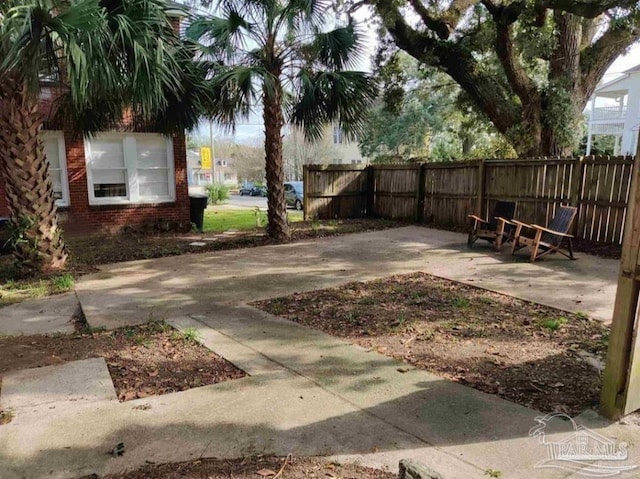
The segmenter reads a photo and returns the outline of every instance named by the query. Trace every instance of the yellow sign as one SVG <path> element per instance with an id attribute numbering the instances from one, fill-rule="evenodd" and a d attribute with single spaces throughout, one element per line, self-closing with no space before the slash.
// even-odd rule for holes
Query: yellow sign
<path id="1" fill-rule="evenodd" d="M 201 147 L 200 153 L 201 167 L 203 169 L 211 169 L 212 167 L 212 159 L 211 148 L 209 147 Z"/>

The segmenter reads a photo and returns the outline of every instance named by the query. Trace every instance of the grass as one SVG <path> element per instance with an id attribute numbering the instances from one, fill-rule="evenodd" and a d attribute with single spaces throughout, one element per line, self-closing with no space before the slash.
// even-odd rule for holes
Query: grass
<path id="1" fill-rule="evenodd" d="M 183 330 L 179 331 L 175 331 L 172 335 L 172 339 L 177 340 L 183 340 L 187 342 L 199 342 L 201 336 L 199 332 L 196 328 L 192 327 L 188 327 Z"/>
<path id="2" fill-rule="evenodd" d="M 252 230 L 257 228 L 266 226 L 266 211 L 262 210 L 257 211 L 254 209 L 238 209 L 215 208 L 205 211 L 204 222 L 204 232 L 223 232 L 231 229 L 240 230 Z M 303 216 L 302 211 L 288 210 L 289 221 L 294 222 L 303 221 Z"/>
<path id="3" fill-rule="evenodd" d="M 550 331 L 554 332 L 560 329 L 564 325 L 568 322 L 568 319 L 564 317 L 559 317 L 557 318 L 549 318 L 542 321 L 542 326 Z"/>
<path id="4" fill-rule="evenodd" d="M 52 276 L 37 277 L 21 279 L 13 279 L 18 277 L 12 267 L 10 261 L 10 257 L 4 257 L 0 259 L 0 269 L 4 270 L 0 276 L 0 307 L 20 302 L 25 300 L 40 298 L 69 291 L 74 288 L 74 280 L 72 275 L 68 273 Z"/>

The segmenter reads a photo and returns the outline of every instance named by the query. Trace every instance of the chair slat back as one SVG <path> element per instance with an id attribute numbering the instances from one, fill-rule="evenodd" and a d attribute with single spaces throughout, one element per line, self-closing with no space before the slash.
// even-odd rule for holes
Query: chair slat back
<path id="1" fill-rule="evenodd" d="M 569 206 L 561 206 L 556 210 L 556 214 L 555 216 L 547 227 L 548 229 L 562 233 L 568 233 L 577 212 L 577 208 Z M 555 246 L 559 246 L 562 240 L 561 236 L 545 232 L 541 235 L 541 241 Z"/>
<path id="2" fill-rule="evenodd" d="M 495 231 L 498 227 L 496 217 L 502 217 L 509 220 L 513 219 L 515 212 L 516 205 L 515 202 L 509 201 L 497 201 L 494 207 L 493 213 L 489 218 L 489 223 L 490 229 Z"/>

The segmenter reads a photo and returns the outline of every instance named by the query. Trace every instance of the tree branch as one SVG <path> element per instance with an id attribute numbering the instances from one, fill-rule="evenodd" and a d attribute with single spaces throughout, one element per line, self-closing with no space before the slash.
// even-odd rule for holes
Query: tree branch
<path id="1" fill-rule="evenodd" d="M 522 119 L 522 113 L 520 107 L 513 99 L 512 94 L 502 86 L 491 76 L 485 73 L 469 51 L 460 45 L 447 40 L 438 40 L 429 34 L 416 31 L 407 24 L 398 8 L 393 0 L 373 0 L 376 9 L 397 46 L 422 63 L 443 69 L 459 85 L 488 117 L 500 132 L 505 133 Z"/>
<path id="2" fill-rule="evenodd" d="M 619 25 L 627 25 L 626 27 L 613 25 L 606 33 L 590 46 L 584 49 L 581 56 L 581 63 L 580 68 L 582 79 L 582 90 L 584 102 L 593 94 L 598 83 L 606 71 L 619 55 L 620 55 L 633 43 L 640 40 L 640 11 L 636 11 L 625 18 L 619 21 Z"/>
<path id="3" fill-rule="evenodd" d="M 508 81 L 511 86 L 522 102 L 523 106 L 533 106 L 534 103 L 539 107 L 540 96 L 534 83 L 528 75 L 525 69 L 521 63 L 518 54 L 514 50 L 513 42 L 511 36 L 511 28 L 513 11 L 508 11 L 503 7 L 499 7 L 495 5 L 489 0 L 483 0 L 482 2 L 492 15 L 494 19 L 496 27 L 496 53 L 503 67 Z"/>
<path id="4" fill-rule="evenodd" d="M 429 12 L 427 8 L 423 5 L 421 0 L 409 0 L 413 8 L 420 17 L 427 28 L 436 33 L 441 39 L 448 39 L 450 34 L 450 26 L 445 22 L 432 16 Z"/>

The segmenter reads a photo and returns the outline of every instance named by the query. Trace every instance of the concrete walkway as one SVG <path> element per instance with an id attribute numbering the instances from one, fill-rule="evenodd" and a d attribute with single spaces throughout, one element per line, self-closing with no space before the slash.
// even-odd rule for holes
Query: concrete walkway
<path id="1" fill-rule="evenodd" d="M 601 320 L 610 321 L 614 301 L 619 262 L 581 254 L 576 262 L 557 255 L 531 265 L 526 256 L 512 257 L 506 250 L 501 254 L 481 246 L 467 250 L 465 235 L 415 226 L 328 238 L 290 244 L 183 256 L 116 264 L 103 267 L 101 272 L 81 279 L 75 288 L 90 326 L 111 328 L 189 313 L 197 313 L 214 303 L 235 304 L 339 285 L 351 281 L 367 280 L 402 273 L 421 271 L 575 312 L 581 311 Z"/>

